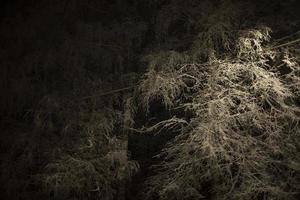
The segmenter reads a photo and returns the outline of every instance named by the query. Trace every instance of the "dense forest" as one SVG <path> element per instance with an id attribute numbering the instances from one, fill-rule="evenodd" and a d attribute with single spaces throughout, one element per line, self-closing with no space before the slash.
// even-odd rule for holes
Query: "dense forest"
<path id="1" fill-rule="evenodd" d="M 298 200 L 300 196 L 300 0 L 90 0 L 7 0 L 0 3 L 0 153 L 0 199 L 7 200 L 198 200 Z"/>

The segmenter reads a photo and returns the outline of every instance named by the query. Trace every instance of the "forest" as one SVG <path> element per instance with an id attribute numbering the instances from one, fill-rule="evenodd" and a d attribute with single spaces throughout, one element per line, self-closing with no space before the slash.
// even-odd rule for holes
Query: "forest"
<path id="1" fill-rule="evenodd" d="M 298 200 L 300 196 L 300 0 L 80 0 L 2 0 L 0 6 L 0 199 L 7 200 L 229 200 Z"/>

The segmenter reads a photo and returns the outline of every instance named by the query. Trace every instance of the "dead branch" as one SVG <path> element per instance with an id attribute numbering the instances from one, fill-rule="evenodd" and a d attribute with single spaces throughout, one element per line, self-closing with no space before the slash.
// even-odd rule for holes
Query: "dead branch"
<path id="1" fill-rule="evenodd" d="M 146 128 L 145 127 L 141 129 L 128 128 L 128 130 L 130 130 L 139 133 L 153 133 L 156 135 L 160 133 L 161 133 L 162 130 L 169 130 L 174 128 L 179 125 L 180 125 L 179 131 L 180 130 L 181 130 L 183 126 L 184 125 L 188 125 L 188 122 L 185 120 L 174 117 L 173 118 L 166 120 L 160 122 L 150 127 Z"/>

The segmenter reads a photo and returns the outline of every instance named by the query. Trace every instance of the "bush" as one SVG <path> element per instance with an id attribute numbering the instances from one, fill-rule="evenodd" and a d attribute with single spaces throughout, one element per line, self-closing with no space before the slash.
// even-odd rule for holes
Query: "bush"
<path id="1" fill-rule="evenodd" d="M 147 91 L 151 93 L 150 97 L 160 97 L 165 102 L 167 98 L 168 105 L 176 105 L 193 111 L 195 115 L 187 126 L 166 147 L 158 156 L 163 160 L 156 168 L 156 175 L 148 178 L 144 195 L 144 199 L 198 199 L 202 198 L 217 199 L 296 199 L 299 186 L 298 182 L 299 160 L 296 156 L 299 152 L 298 144 L 299 140 L 299 108 L 294 102 L 288 101 L 297 95 L 290 87 L 298 82 L 296 80 L 290 85 L 286 84 L 286 79 L 282 77 L 274 70 L 275 66 L 269 66 L 270 59 L 276 59 L 279 51 L 272 51 L 264 47 L 264 43 L 269 41 L 269 29 L 265 28 L 242 32 L 237 48 L 238 52 L 236 58 L 215 59 L 206 64 L 182 64 L 172 72 L 180 80 L 176 80 L 164 69 L 159 73 L 167 75 L 159 82 L 148 74 L 139 86 L 143 88 L 145 83 L 152 86 L 147 88 L 139 95 L 144 96 Z M 186 82 L 183 78 L 185 73 L 194 79 L 193 90 L 187 90 Z M 177 101 L 179 95 L 184 96 L 192 96 L 188 102 Z M 159 89 L 153 89 L 157 83 Z M 208 74 L 203 76 L 203 70 Z"/>

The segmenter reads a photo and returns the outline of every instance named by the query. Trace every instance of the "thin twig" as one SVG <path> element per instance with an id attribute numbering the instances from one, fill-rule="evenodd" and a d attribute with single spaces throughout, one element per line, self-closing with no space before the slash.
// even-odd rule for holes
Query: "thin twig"
<path id="1" fill-rule="evenodd" d="M 82 98 L 79 100 L 84 100 L 96 97 L 100 97 L 108 95 L 117 93 L 128 90 L 135 88 L 137 86 L 130 86 L 128 87 L 122 88 L 114 90 L 107 92 L 102 93 L 100 94 L 88 96 Z"/>
<path id="2" fill-rule="evenodd" d="M 142 129 L 128 128 L 126 129 L 132 131 L 139 133 L 151 133 L 156 132 L 157 129 L 158 131 L 155 135 L 159 134 L 164 128 L 168 129 L 172 129 L 173 128 L 177 125 L 182 125 L 180 126 L 187 125 L 188 125 L 188 122 L 185 120 L 179 118 L 173 117 L 173 118 L 166 120 L 160 122 L 150 127 L 143 127 Z"/>
<path id="3" fill-rule="evenodd" d="M 296 39 L 298 40 L 294 40 L 283 44 L 279 45 L 269 48 L 270 50 L 282 47 L 287 46 L 300 42 L 300 39 Z"/>
<path id="4" fill-rule="evenodd" d="M 277 43 L 291 37 L 295 35 L 300 34 L 300 31 L 298 31 L 294 33 L 284 37 L 280 38 L 276 40 L 275 39 L 276 43 Z"/>

